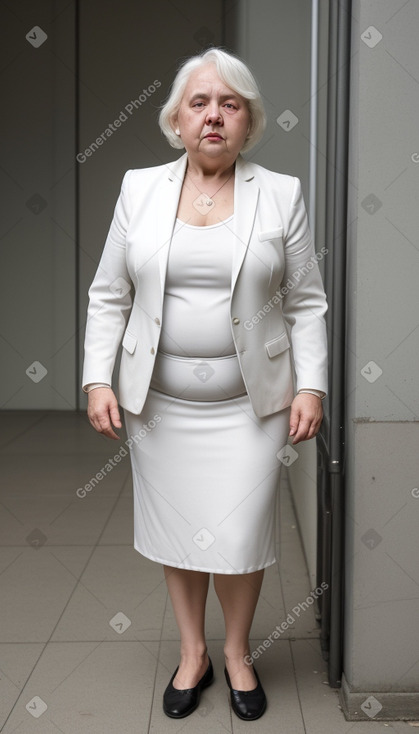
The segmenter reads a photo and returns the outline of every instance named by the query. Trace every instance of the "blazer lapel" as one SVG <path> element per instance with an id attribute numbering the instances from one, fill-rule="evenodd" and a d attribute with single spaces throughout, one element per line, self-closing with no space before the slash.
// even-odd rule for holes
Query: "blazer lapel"
<path id="1" fill-rule="evenodd" d="M 161 299 L 163 302 L 167 266 L 170 244 L 175 223 L 177 210 L 187 163 L 187 154 L 185 153 L 177 160 L 165 166 L 166 170 L 159 189 L 160 210 L 156 212 L 157 221 L 156 234 L 156 249 L 158 253 L 161 295 Z"/>
<path id="2" fill-rule="evenodd" d="M 254 179 L 252 164 L 248 162 L 239 155 L 236 162 L 234 198 L 234 229 L 235 237 L 233 253 L 231 288 L 233 294 L 239 272 L 243 262 L 249 243 L 255 217 L 259 193 L 259 188 Z"/>

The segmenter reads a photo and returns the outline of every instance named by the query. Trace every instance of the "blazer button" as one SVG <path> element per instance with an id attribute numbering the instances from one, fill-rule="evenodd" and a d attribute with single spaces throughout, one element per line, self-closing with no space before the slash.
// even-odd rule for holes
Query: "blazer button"
<path id="1" fill-rule="evenodd" d="M 155 352 L 155 350 L 153 346 L 150 351 L 151 354 L 153 355 Z"/>
<path id="2" fill-rule="evenodd" d="M 234 319 L 233 317 L 233 322 L 234 324 L 238 324 L 240 323 L 240 319 L 236 317 Z"/>
<path id="3" fill-rule="evenodd" d="M 156 324 L 159 325 L 161 324 L 159 323 L 161 323 L 159 318 L 157 317 L 154 319 Z"/>

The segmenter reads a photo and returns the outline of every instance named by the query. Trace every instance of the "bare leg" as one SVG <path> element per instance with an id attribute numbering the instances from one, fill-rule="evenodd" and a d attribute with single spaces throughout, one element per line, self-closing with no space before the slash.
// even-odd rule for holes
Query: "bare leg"
<path id="1" fill-rule="evenodd" d="M 239 575 L 219 574 L 214 574 L 214 587 L 222 607 L 225 621 L 226 639 L 224 649 L 227 670 L 229 674 L 232 687 L 237 690 L 251 690 L 256 688 L 257 684 L 252 665 L 247 665 L 244 660 L 245 656 L 249 654 L 249 635 L 264 575 L 264 569 L 252 573 Z"/>
<path id="2" fill-rule="evenodd" d="M 209 573 L 180 569 L 163 565 L 166 581 L 181 639 L 181 659 L 178 672 L 173 682 L 174 688 L 183 689 L 195 687 L 208 668 L 209 663 L 205 638 L 205 608 L 209 582 Z"/>

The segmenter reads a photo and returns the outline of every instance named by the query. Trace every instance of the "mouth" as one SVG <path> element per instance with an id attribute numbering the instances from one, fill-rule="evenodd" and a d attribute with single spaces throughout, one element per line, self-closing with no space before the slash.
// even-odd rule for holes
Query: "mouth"
<path id="1" fill-rule="evenodd" d="M 205 139 L 219 140 L 223 140 L 222 136 L 219 134 L 215 132 L 211 132 L 204 136 Z"/>

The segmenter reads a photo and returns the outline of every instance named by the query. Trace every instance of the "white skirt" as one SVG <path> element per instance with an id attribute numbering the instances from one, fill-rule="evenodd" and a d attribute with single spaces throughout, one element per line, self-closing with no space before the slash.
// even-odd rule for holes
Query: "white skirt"
<path id="1" fill-rule="evenodd" d="M 276 501 L 282 463 L 276 454 L 288 443 L 290 407 L 261 419 L 256 416 L 246 392 L 236 355 L 222 358 L 199 360 L 179 357 L 158 352 L 151 385 L 141 415 L 136 415 L 124 409 L 126 431 L 132 445 L 130 453 L 133 473 L 134 507 L 134 548 L 152 561 L 183 569 L 224 574 L 245 574 L 264 568 L 276 562 L 275 551 Z"/>

